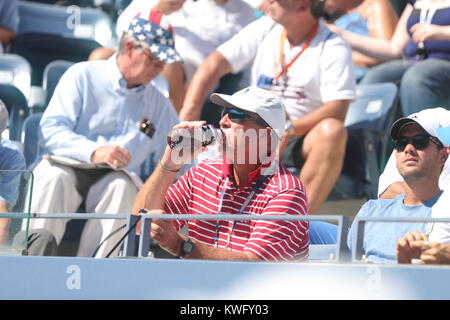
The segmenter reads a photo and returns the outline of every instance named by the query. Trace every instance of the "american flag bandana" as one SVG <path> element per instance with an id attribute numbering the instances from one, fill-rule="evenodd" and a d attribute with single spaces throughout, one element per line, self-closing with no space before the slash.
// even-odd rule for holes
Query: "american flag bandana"
<path id="1" fill-rule="evenodd" d="M 182 62 L 183 60 L 174 47 L 173 31 L 171 25 L 169 24 L 166 16 L 159 12 L 150 10 L 150 11 L 139 13 L 131 22 L 127 33 L 135 39 L 146 42 L 149 46 L 149 49 L 156 58 L 165 63 Z"/>

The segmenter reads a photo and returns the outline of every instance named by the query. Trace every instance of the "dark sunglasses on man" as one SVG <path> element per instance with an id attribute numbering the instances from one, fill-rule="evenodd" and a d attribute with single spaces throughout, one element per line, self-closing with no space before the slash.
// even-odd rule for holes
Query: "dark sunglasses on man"
<path id="1" fill-rule="evenodd" d="M 269 126 L 266 122 L 261 119 L 258 118 L 251 115 L 240 109 L 234 108 L 227 108 L 225 107 L 222 112 L 221 117 L 222 118 L 226 115 L 228 114 L 229 119 L 234 122 L 238 122 L 240 123 L 247 119 L 252 119 L 259 123 L 260 124 L 266 127 Z"/>
<path id="2" fill-rule="evenodd" d="M 395 150 L 400 151 L 400 152 L 404 150 L 408 144 L 412 144 L 416 150 L 422 150 L 428 147 L 430 141 L 434 143 L 439 147 L 437 148 L 442 148 L 444 147 L 440 141 L 436 138 L 432 136 L 424 134 L 420 134 L 412 137 L 400 137 L 396 139 L 393 141 Z"/>

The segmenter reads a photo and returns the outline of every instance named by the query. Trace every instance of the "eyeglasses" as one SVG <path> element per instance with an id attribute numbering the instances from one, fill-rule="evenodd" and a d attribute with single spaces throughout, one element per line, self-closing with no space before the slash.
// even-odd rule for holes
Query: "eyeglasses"
<path id="1" fill-rule="evenodd" d="M 270 125 L 267 124 L 262 120 L 252 116 L 242 110 L 235 108 L 229 108 L 225 107 L 222 112 L 221 117 L 222 118 L 226 115 L 228 114 L 229 119 L 234 122 L 238 122 L 240 123 L 247 119 L 252 119 L 259 123 L 260 124 L 266 127 Z"/>
<path id="2" fill-rule="evenodd" d="M 422 150 L 428 147 L 430 141 L 434 143 L 439 147 L 437 148 L 443 148 L 443 146 L 441 142 L 434 137 L 427 135 L 421 134 L 423 135 L 418 135 L 411 137 L 401 137 L 393 141 L 394 145 L 394 148 L 398 151 L 403 151 L 406 147 L 408 144 L 412 144 L 416 150 Z"/>

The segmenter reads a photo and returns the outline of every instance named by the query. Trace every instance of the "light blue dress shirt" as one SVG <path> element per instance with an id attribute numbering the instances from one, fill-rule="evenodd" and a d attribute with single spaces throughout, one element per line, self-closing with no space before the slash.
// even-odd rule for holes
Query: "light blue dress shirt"
<path id="1" fill-rule="evenodd" d="M 153 153 L 153 159 L 159 160 L 163 155 L 167 142 L 168 133 L 175 124 L 179 122 L 178 116 L 170 101 L 151 83 L 130 89 L 126 89 L 126 83 L 117 65 L 117 53 L 109 59 L 77 63 L 70 67 L 61 78 L 40 122 L 40 139 L 43 149 L 41 155 L 46 153 L 73 158 L 90 163 L 92 154 L 98 147 L 108 145 L 117 145 L 127 149 L 131 156 L 131 163 L 125 168 L 140 176 L 140 166 L 149 155 Z M 145 118 L 151 120 L 156 131 L 151 139 L 139 130 L 140 121 Z"/>

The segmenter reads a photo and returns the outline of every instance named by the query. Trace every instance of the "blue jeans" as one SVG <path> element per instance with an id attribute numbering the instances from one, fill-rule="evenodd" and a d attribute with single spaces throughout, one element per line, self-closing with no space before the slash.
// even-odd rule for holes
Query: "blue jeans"
<path id="1" fill-rule="evenodd" d="M 385 82 L 392 82 L 399 85 L 399 93 L 400 101 L 403 113 L 406 116 L 424 109 L 438 107 L 443 107 L 450 110 L 450 92 L 449 88 L 450 78 L 450 61 L 438 59 L 428 59 L 414 63 L 409 63 L 403 60 L 395 60 L 383 63 L 373 67 L 369 70 L 359 84 L 365 84 Z"/>

